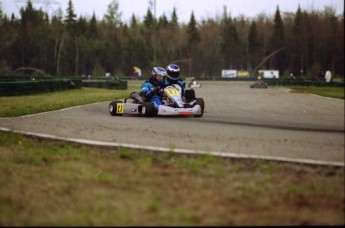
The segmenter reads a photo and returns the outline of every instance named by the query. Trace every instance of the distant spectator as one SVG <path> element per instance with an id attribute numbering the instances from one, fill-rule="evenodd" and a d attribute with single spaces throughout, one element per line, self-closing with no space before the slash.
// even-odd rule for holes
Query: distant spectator
<path id="1" fill-rule="evenodd" d="M 328 69 L 325 74 L 325 81 L 328 83 L 332 81 L 332 75 L 330 71 Z"/>

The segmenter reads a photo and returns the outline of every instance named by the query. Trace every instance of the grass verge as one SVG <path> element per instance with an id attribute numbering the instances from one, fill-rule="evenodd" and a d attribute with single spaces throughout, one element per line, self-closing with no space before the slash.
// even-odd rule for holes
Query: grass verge
<path id="1" fill-rule="evenodd" d="M 4 97 L 0 97 L 1 108 L 0 113 L 0 117 L 12 117 L 31 114 L 55 110 L 66 108 L 79 105 L 87 104 L 97 102 L 108 101 L 123 98 L 129 95 L 131 90 L 115 90 L 92 88 L 84 88 L 80 89 L 77 89 L 46 93 L 23 96 Z"/>
<path id="2" fill-rule="evenodd" d="M 223 159 L 207 156 L 193 156 L 132 150 L 121 148 L 104 148 L 79 145 L 72 143 L 29 137 L 14 133 L 0 132 L 0 226 L 157 226 L 260 225 L 344 225 L 344 168 L 321 166 L 310 166 L 254 160 L 250 161 Z"/>
<path id="3" fill-rule="evenodd" d="M 312 86 L 308 87 L 304 86 L 293 86 L 290 88 L 294 91 L 292 92 L 305 93 L 310 93 L 322 96 L 336 98 L 340 99 L 344 99 L 344 87 L 318 87 Z"/>

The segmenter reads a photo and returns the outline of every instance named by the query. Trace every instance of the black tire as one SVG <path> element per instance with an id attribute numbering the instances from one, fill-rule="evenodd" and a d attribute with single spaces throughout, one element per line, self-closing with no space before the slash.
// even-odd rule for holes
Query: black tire
<path id="1" fill-rule="evenodd" d="M 113 116 L 122 116 L 124 111 L 124 109 L 123 102 L 121 101 L 112 101 L 109 105 L 109 113 Z M 123 105 L 118 105 L 121 104 Z"/>
<path id="2" fill-rule="evenodd" d="M 200 105 L 201 109 L 201 111 L 202 111 L 200 115 L 194 115 L 194 117 L 202 117 L 204 112 L 204 102 L 203 98 L 196 98 L 196 102 L 194 103 L 194 107 L 196 105 Z"/>
<path id="3" fill-rule="evenodd" d="M 195 94 L 195 92 L 193 88 L 192 89 L 186 90 L 185 91 L 185 97 L 188 102 L 192 101 L 196 99 Z"/>
<path id="4" fill-rule="evenodd" d="M 157 112 L 152 103 L 148 102 L 145 102 L 142 107 L 141 111 L 143 115 L 143 116 L 147 117 L 151 117 L 156 115 L 157 113 Z"/>
<path id="5" fill-rule="evenodd" d="M 196 98 L 196 103 L 197 103 L 201 106 L 202 110 L 203 111 L 204 111 L 205 103 L 204 104 L 204 99 L 202 98 Z"/>

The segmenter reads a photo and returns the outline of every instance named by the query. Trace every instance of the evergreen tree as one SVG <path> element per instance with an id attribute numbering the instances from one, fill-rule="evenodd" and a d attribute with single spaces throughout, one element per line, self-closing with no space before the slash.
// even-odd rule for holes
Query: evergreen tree
<path id="1" fill-rule="evenodd" d="M 223 56 L 224 64 L 223 68 L 230 68 L 234 69 L 238 67 L 237 60 L 236 56 L 238 52 L 239 43 L 237 31 L 233 21 L 232 21 L 231 17 L 227 17 L 225 13 L 223 18 L 221 22 L 222 34 L 222 39 L 221 48 L 223 51 Z"/>
<path id="2" fill-rule="evenodd" d="M 264 13 L 259 15 L 250 22 L 243 16 L 231 18 L 224 7 L 223 17 L 214 19 L 205 19 L 198 23 L 192 11 L 188 24 L 179 24 L 175 7 L 168 21 L 164 13 L 160 16 L 156 26 L 156 20 L 149 9 L 143 21 L 133 16 L 128 24 L 120 21 L 121 14 L 118 10 L 118 0 L 111 0 L 107 12 L 101 21 L 96 20 L 95 13 L 89 20 L 82 17 L 77 20 L 71 0 L 65 12 L 58 9 L 50 22 L 46 13 L 33 7 L 32 0 L 20 10 L 20 16 L 16 17 L 13 13 L 9 16 L 5 15 L 0 6 L 0 68 L 6 69 L 1 72 L 15 69 L 22 66 L 28 66 L 40 68 L 52 74 L 63 75 L 71 75 L 80 73 L 87 74 L 94 72 L 115 72 L 121 75 L 127 75 L 131 74 L 133 66 L 139 66 L 143 69 L 143 73 L 149 72 L 152 65 L 153 44 L 157 44 L 157 65 L 165 66 L 171 62 L 178 63 L 185 73 L 189 67 L 192 71 L 193 76 L 207 75 L 212 76 L 219 75 L 220 70 L 226 68 L 240 69 L 247 64 L 247 70 L 264 67 L 279 70 L 281 74 L 293 72 L 296 76 L 301 69 L 311 77 L 321 68 L 331 70 L 334 75 L 344 75 L 344 15 L 336 16 L 335 10 L 327 6 L 324 11 L 302 11 L 299 6 L 297 12 L 285 13 L 282 18 L 278 7 L 275 14 L 272 18 Z"/>
<path id="3" fill-rule="evenodd" d="M 250 68 L 251 68 L 255 67 L 258 63 L 258 50 L 260 46 L 260 43 L 258 39 L 258 35 L 256 23 L 254 20 L 251 24 L 248 36 L 248 59 Z"/>
<path id="4" fill-rule="evenodd" d="M 94 12 L 89 23 L 88 30 L 87 34 L 88 38 L 94 39 L 98 39 L 99 37 L 98 31 L 97 20 L 95 14 Z"/>
<path id="5" fill-rule="evenodd" d="M 191 15 L 190 21 L 187 28 L 188 41 L 188 45 L 190 49 L 191 47 L 199 42 L 200 42 L 200 34 L 196 26 L 196 23 L 193 11 Z"/>
<path id="6" fill-rule="evenodd" d="M 65 23 L 68 33 L 68 35 L 66 41 L 66 52 L 63 56 L 64 74 L 73 75 L 78 75 L 79 59 L 79 38 L 77 33 L 75 32 L 77 31 L 76 24 L 76 14 L 75 14 L 73 5 L 72 0 L 69 0 L 68 5 L 66 12 Z"/>
<path id="7" fill-rule="evenodd" d="M 198 30 L 197 31 L 196 22 L 194 17 L 194 13 L 192 12 L 191 16 L 190 21 L 187 27 L 187 43 L 189 51 L 190 59 L 189 65 L 190 69 L 190 70 L 189 74 L 193 75 L 194 73 L 194 69 L 197 68 L 196 64 L 194 64 L 198 62 L 198 55 L 196 54 L 197 50 L 197 45 L 200 41 L 200 34 Z"/>
<path id="8" fill-rule="evenodd" d="M 152 53 L 154 53 L 152 59 L 154 65 L 155 57 L 155 44 L 156 40 L 155 27 L 155 19 L 152 14 L 150 9 L 148 9 L 147 12 L 146 16 L 144 17 L 144 21 L 145 39 L 145 44 L 146 44 L 143 48 L 141 55 L 145 53 L 149 54 L 149 50 L 152 50 Z"/>
<path id="9" fill-rule="evenodd" d="M 153 29 L 154 25 L 154 18 L 152 13 L 150 9 L 148 9 L 146 14 L 144 18 L 144 24 L 147 30 L 150 31 Z"/>
<path id="10" fill-rule="evenodd" d="M 273 32 L 272 38 L 270 43 L 271 47 L 271 53 L 277 52 L 277 54 L 272 56 L 271 67 L 273 67 L 279 70 L 279 71 L 281 75 L 284 71 L 285 67 L 285 56 L 282 50 L 285 48 L 285 39 L 284 28 L 284 24 L 281 17 L 279 8 L 277 5 L 277 7 L 274 19 Z"/>
<path id="11" fill-rule="evenodd" d="M 309 22 L 307 13 L 301 11 L 300 7 L 298 7 L 295 18 L 293 22 L 292 37 L 291 41 L 289 45 L 291 50 L 292 50 L 290 64 L 292 65 L 294 72 L 303 72 L 303 76 L 307 74 L 310 67 L 314 68 L 315 74 L 319 74 L 321 70 L 319 60 L 313 59 L 313 54 L 315 46 L 314 42 L 316 37 L 314 32 L 311 29 Z"/>
<path id="12" fill-rule="evenodd" d="M 170 24 L 172 28 L 177 28 L 179 26 L 178 19 L 176 12 L 176 8 L 173 8 L 173 12 L 171 18 Z"/>
<path id="13" fill-rule="evenodd" d="M 158 27 L 161 28 L 166 28 L 168 25 L 168 20 L 165 14 L 163 14 L 159 19 L 158 23 Z"/>
<path id="14" fill-rule="evenodd" d="M 137 21 L 137 20 L 134 14 L 133 13 L 130 21 L 130 26 L 132 29 L 136 28 L 138 24 Z"/>
<path id="15" fill-rule="evenodd" d="M 3 13 L 2 6 L 2 2 L 0 2 L 0 26 L 1 26 L 3 19 Z"/>
<path id="16" fill-rule="evenodd" d="M 47 44 L 48 44 L 47 40 L 48 36 L 47 30 L 45 24 L 44 13 L 40 10 L 34 9 L 32 4 L 30 0 L 29 0 L 25 8 L 21 8 L 20 13 L 21 17 L 19 31 L 19 35 L 17 38 L 15 50 L 17 60 L 19 60 L 17 63 L 17 67 L 21 66 L 24 67 L 29 67 L 44 68 L 44 63 L 46 60 L 46 56 L 42 56 Z M 22 55 L 19 57 L 18 55 Z"/>
<path id="17" fill-rule="evenodd" d="M 68 4 L 67 13 L 65 18 L 65 22 L 67 27 L 69 31 L 74 32 L 75 28 L 76 18 L 76 14 L 75 14 L 73 5 L 72 0 L 69 0 Z"/>

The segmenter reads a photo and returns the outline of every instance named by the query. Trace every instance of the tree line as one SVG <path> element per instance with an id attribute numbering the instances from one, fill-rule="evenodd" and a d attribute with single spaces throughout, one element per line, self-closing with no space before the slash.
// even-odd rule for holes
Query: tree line
<path id="1" fill-rule="evenodd" d="M 180 23 L 175 8 L 171 15 L 161 15 L 156 19 L 149 7 L 142 21 L 133 14 L 129 22 L 122 22 L 118 1 L 112 0 L 109 4 L 106 13 L 102 19 L 97 19 L 94 13 L 91 18 L 76 15 L 72 0 L 69 0 L 67 9 L 58 8 L 51 17 L 41 9 L 35 8 L 30 0 L 28 0 L 26 6 L 20 9 L 20 16 L 6 15 L 0 6 L 0 74 L 9 74 L 19 67 L 33 67 L 42 69 L 52 75 L 75 76 L 87 75 L 102 76 L 107 72 L 117 76 L 127 76 L 132 74 L 134 65 L 140 67 L 145 75 L 149 75 L 153 65 L 166 67 L 170 63 L 175 63 L 181 66 L 183 76 L 206 77 L 220 77 L 221 69 L 231 69 L 244 70 L 255 73 L 260 69 L 276 69 L 284 76 L 292 75 L 314 77 L 322 71 L 330 70 L 336 75 L 344 78 L 344 13 L 340 16 L 335 14 L 335 10 L 331 7 L 327 7 L 322 11 L 314 11 L 308 12 L 298 7 L 295 12 L 281 13 L 278 5 L 273 17 L 262 13 L 251 19 L 242 15 L 238 17 L 231 17 L 224 5 L 223 15 L 197 21 L 192 11 L 189 23 Z"/>

